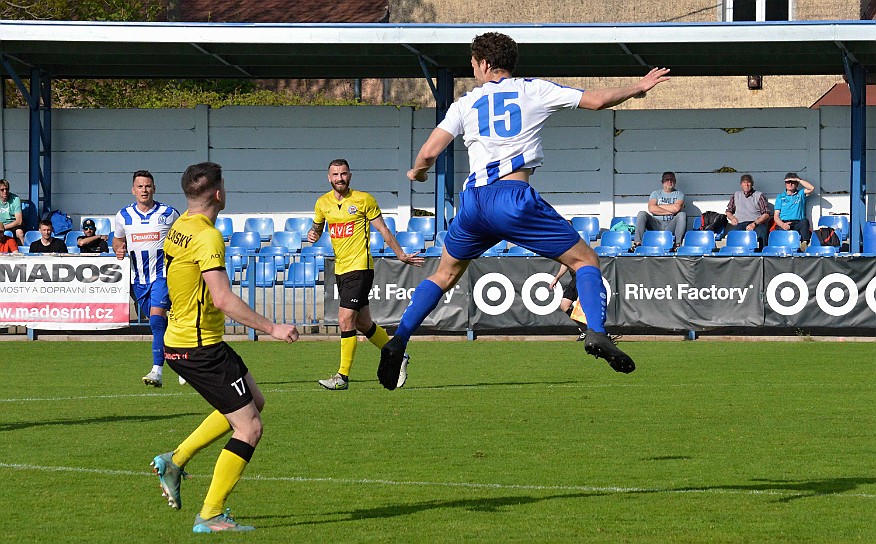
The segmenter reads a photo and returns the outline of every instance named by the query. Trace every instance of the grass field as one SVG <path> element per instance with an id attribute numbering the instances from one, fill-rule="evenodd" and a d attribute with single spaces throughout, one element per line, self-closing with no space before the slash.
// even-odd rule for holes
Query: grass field
<path id="1" fill-rule="evenodd" d="M 817 343 L 628 342 L 622 345 L 637 361 L 639 369 L 631 375 L 616 374 L 573 342 L 413 342 L 408 348 L 413 360 L 405 389 L 385 392 L 375 380 L 377 349 L 361 343 L 348 392 L 323 391 L 314 381 L 336 371 L 337 342 L 304 342 L 289 346 L 272 342 L 234 343 L 266 393 L 265 436 L 229 503 L 236 518 L 259 529 L 246 535 L 191 535 L 191 524 L 209 484 L 213 464 L 225 439 L 203 451 L 187 467 L 194 479 L 184 482 L 182 511 L 168 509 L 148 465 L 153 455 L 173 449 L 210 410 L 191 388 L 178 386 L 169 369 L 163 390 L 147 390 L 138 380 L 148 369 L 148 343 L 68 342 L 6 343 L 0 409 L 0 469 L 3 542 L 169 543 L 201 538 L 255 542 L 496 542 L 801 543 L 876 542 L 876 345 L 865 343 Z"/>

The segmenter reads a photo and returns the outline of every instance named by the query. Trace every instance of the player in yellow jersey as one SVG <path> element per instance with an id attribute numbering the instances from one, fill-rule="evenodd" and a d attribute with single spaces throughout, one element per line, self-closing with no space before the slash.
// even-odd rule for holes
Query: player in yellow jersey
<path id="1" fill-rule="evenodd" d="M 186 474 L 182 469 L 194 455 L 230 431 L 231 436 L 221 452 L 202 508 L 195 518 L 193 532 L 248 531 L 255 527 L 238 524 L 224 508 L 226 500 L 247 466 L 262 435 L 261 411 L 265 402 L 264 396 L 240 356 L 223 341 L 225 315 L 244 325 L 267 332 L 274 338 L 290 343 L 299 337 L 296 326 L 274 323 L 254 311 L 232 291 L 226 271 L 223 236 L 214 226 L 218 213 L 225 208 L 226 194 L 220 165 L 206 162 L 188 167 L 182 177 L 182 187 L 189 208 L 174 224 L 166 236 L 164 247 L 167 284 L 171 302 L 168 327 L 164 338 L 166 363 L 216 409 L 174 451 L 156 456 L 152 461 L 153 470 L 159 477 L 162 493 L 172 508 L 181 509 L 180 485 Z"/>
<path id="2" fill-rule="evenodd" d="M 351 174 L 348 162 L 344 159 L 335 159 L 328 165 L 328 178 L 332 190 L 320 197 L 315 204 L 315 215 L 312 228 L 308 233 L 308 241 L 314 243 L 321 237 L 326 222 L 334 251 L 336 282 L 340 299 L 338 317 L 341 336 L 340 366 L 336 374 L 317 383 L 330 390 L 346 390 L 349 386 L 349 376 L 357 344 L 357 330 L 362 333 L 380 350 L 389 339 L 385 330 L 373 322 L 368 306 L 368 296 L 374 281 L 373 259 L 370 252 L 369 225 L 373 224 L 400 261 L 420 267 L 424 260 L 415 253 L 405 254 L 382 217 L 380 208 L 372 195 L 362 191 L 355 191 L 350 188 Z M 405 358 L 398 382 L 398 388 L 405 383 L 408 358 Z"/>

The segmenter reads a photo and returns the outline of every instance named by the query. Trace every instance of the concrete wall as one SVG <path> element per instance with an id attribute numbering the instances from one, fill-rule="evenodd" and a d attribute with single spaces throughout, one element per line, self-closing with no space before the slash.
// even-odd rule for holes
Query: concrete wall
<path id="1" fill-rule="evenodd" d="M 200 108 L 175 110 L 54 110 L 53 115 L 53 206 L 75 216 L 110 216 L 131 201 L 131 173 L 146 168 L 155 174 L 159 200 L 184 210 L 185 202 L 179 186 L 180 173 L 190 164 L 211 159 L 224 167 L 230 203 L 225 213 L 235 218 L 235 229 L 241 230 L 245 216 L 260 214 L 272 215 L 279 231 L 289 216 L 309 216 L 317 196 L 329 190 L 326 167 L 333 158 L 348 158 L 354 173 L 352 186 L 373 193 L 387 215 L 396 217 L 402 229 L 414 208 L 434 210 L 434 177 L 424 184 L 409 184 L 405 174 L 418 150 L 435 125 L 435 110 L 388 107 L 228 107 L 215 110 Z M 551 117 L 543 133 L 546 160 L 531 182 L 564 216 L 597 215 L 605 228 L 613 215 L 633 215 L 645 207 L 649 193 L 660 187 L 660 174 L 667 169 L 677 172 L 678 187 L 688 195 L 687 215 L 723 210 L 742 173 L 753 174 L 757 187 L 773 199 L 783 188 L 783 173 L 793 170 L 819 188 L 819 195 L 810 199 L 811 217 L 849 212 L 849 109 L 844 107 L 798 108 L 628 111 L 562 111 Z M 2 123 L 3 150 L 0 169 L 17 194 L 27 195 L 27 110 L 3 110 Z M 876 109 L 870 108 L 868 119 L 868 174 L 876 172 Z M 460 139 L 455 140 L 457 192 L 468 173 L 467 155 Z M 867 216 L 872 220 L 876 203 L 871 183 Z"/>

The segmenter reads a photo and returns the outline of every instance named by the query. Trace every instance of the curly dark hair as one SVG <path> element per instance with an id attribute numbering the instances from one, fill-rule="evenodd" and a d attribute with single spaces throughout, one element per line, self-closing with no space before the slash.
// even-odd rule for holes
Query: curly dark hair
<path id="1" fill-rule="evenodd" d="M 478 61 L 482 60 L 486 60 L 490 69 L 495 70 L 496 69 L 505 70 L 512 74 L 515 69 L 518 59 L 518 47 L 515 41 L 507 35 L 494 32 L 489 32 L 475 37 L 471 45 L 471 53 L 473 58 Z"/>

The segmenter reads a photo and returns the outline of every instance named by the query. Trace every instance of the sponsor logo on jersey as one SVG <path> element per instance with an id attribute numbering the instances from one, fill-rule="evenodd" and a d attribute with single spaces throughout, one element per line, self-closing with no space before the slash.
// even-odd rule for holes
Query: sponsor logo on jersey
<path id="1" fill-rule="evenodd" d="M 331 238 L 344 238 L 352 236 L 354 229 L 355 222 L 352 221 L 344 223 L 329 223 L 329 230 Z"/>
<path id="2" fill-rule="evenodd" d="M 131 238 L 134 243 L 150 242 L 154 242 L 159 241 L 160 237 L 160 232 L 149 232 L 147 233 L 132 233 Z"/>
<path id="3" fill-rule="evenodd" d="M 356 214 L 358 212 L 358 208 L 354 205 L 351 205 L 350 207 L 349 205 L 348 212 L 351 216 L 352 215 Z"/>

